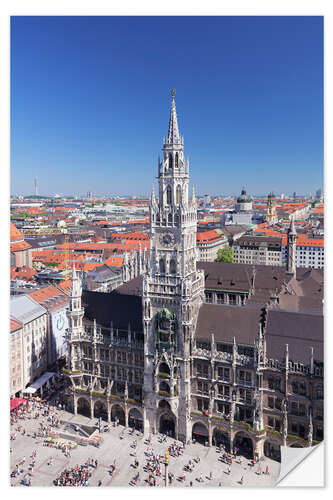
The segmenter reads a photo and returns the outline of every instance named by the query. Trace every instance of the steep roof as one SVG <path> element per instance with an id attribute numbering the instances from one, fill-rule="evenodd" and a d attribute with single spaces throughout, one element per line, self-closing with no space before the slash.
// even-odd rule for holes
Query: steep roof
<path id="1" fill-rule="evenodd" d="M 130 322 L 132 331 L 143 332 L 142 313 L 142 296 L 119 293 L 117 289 L 110 293 L 105 293 L 89 291 L 83 291 L 82 300 L 83 307 L 85 308 L 85 318 L 91 321 L 95 320 L 99 324 L 109 329 L 112 321 L 114 329 L 127 330 Z"/>
<path id="2" fill-rule="evenodd" d="M 251 265 L 249 264 L 234 264 L 219 262 L 197 262 L 198 269 L 203 269 L 205 274 L 205 288 L 210 289 L 231 291 L 241 291 L 245 292 L 250 290 L 251 286 L 251 281 L 253 274 L 253 270 L 255 270 L 255 280 L 254 278 L 255 291 L 254 295 L 248 300 L 251 302 L 256 302 L 264 304 L 270 297 L 271 293 L 277 289 L 281 289 L 283 282 L 288 282 L 291 278 L 286 272 L 286 268 L 279 266 Z"/>
<path id="3" fill-rule="evenodd" d="M 34 291 L 28 295 L 37 302 L 43 305 L 46 309 L 51 310 L 61 307 L 65 306 L 68 302 L 68 296 L 62 291 L 53 285 L 51 285 L 44 288 Z"/>
<path id="4" fill-rule="evenodd" d="M 253 345 L 259 330 L 259 324 L 261 311 L 259 307 L 255 308 L 249 308 L 237 306 L 231 306 L 211 304 L 204 304 L 200 307 L 195 335 L 196 338 L 211 340 L 211 334 L 213 333 L 216 341 L 233 342 L 234 336 L 237 343 L 248 345 Z"/>
<path id="5" fill-rule="evenodd" d="M 10 318 L 10 331 L 13 332 L 18 330 L 22 328 L 22 326 L 23 326 L 21 322 L 14 319 L 15 318 Z"/>
<path id="6" fill-rule="evenodd" d="M 39 317 L 47 312 L 46 309 L 36 302 L 33 299 L 26 295 L 21 295 L 12 297 L 10 302 L 11 316 L 15 319 L 25 324 Z"/>
<path id="7" fill-rule="evenodd" d="M 10 240 L 11 244 L 13 242 L 25 240 L 23 235 L 16 227 L 11 221 L 10 223 Z"/>
<path id="8" fill-rule="evenodd" d="M 310 358 L 310 347 L 314 347 L 314 359 L 323 363 L 323 316 L 317 314 L 297 313 L 273 309 L 275 310 L 268 310 L 267 316 L 266 337 L 266 343 L 267 357 L 282 360 L 285 356 L 285 345 L 288 344 L 289 352 L 289 360 L 309 364 Z"/>

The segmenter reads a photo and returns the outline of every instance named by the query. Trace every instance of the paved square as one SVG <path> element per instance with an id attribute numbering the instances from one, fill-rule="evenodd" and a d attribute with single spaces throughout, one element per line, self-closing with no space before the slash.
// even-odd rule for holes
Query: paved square
<path id="1" fill-rule="evenodd" d="M 128 486 L 133 477 L 139 472 L 140 476 L 136 486 L 148 486 L 148 473 L 142 469 L 146 464 L 146 457 L 145 453 L 149 448 L 154 450 L 155 454 L 164 455 L 169 445 L 175 442 L 169 437 L 161 444 L 161 435 L 153 435 L 151 443 L 147 444 L 145 438 L 136 432 L 133 436 L 130 430 L 120 426 L 116 427 L 112 425 L 109 432 L 103 434 L 103 441 L 99 448 L 90 445 L 86 446 L 80 446 L 70 451 L 70 456 L 66 457 L 62 450 L 45 446 L 44 438 L 34 438 L 33 434 L 38 431 L 41 421 L 47 426 L 47 417 L 40 416 L 38 419 L 20 420 L 12 426 L 11 432 L 16 432 L 17 438 L 11 442 L 11 472 L 24 456 L 26 461 L 19 468 L 24 471 L 10 481 L 13 486 L 19 486 L 25 474 L 29 478 L 29 465 L 32 461 L 31 454 L 33 450 L 37 451 L 31 484 L 33 486 L 52 486 L 55 478 L 65 469 L 70 469 L 76 465 L 83 465 L 89 457 L 98 461 L 97 467 L 89 467 L 92 474 L 89 482 L 89 486 L 97 486 L 100 481 L 102 486 Z M 190 481 L 195 487 L 222 486 L 241 486 L 240 480 L 243 476 L 243 486 L 273 486 L 279 474 L 280 464 L 267 458 L 260 462 L 262 472 L 268 464 L 270 475 L 258 474 L 258 465 L 252 467 L 249 461 L 242 457 L 242 464 L 234 462 L 228 475 L 228 466 L 220 461 L 220 455 L 215 447 L 209 448 L 198 443 L 187 445 L 182 455 L 176 458 L 170 455 L 168 470 L 175 477 L 170 487 L 190 486 Z M 73 423 L 91 425 L 96 423 L 97 419 L 92 420 L 82 415 L 75 416 L 70 412 L 56 410 L 57 417 Z M 195 466 L 193 472 L 185 472 L 185 480 L 180 482 L 177 478 L 184 472 L 184 465 L 198 456 L 201 460 Z M 134 450 L 131 446 L 134 440 L 137 440 L 136 457 L 139 463 L 138 469 L 132 466 L 135 459 Z M 164 486 L 164 464 L 161 468 L 162 473 L 156 482 L 156 486 Z M 25 435 L 17 431 L 18 424 L 26 431 Z M 116 470 L 111 474 L 111 465 L 116 463 Z M 51 458 L 53 463 L 48 465 Z M 208 478 L 212 472 L 212 479 Z M 119 438 L 122 433 L 124 438 Z M 202 482 L 197 481 L 202 478 Z"/>

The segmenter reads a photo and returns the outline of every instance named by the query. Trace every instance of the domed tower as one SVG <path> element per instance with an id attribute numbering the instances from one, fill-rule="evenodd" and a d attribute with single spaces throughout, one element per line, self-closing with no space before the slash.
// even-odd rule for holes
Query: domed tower
<path id="1" fill-rule="evenodd" d="M 145 428 L 152 432 L 168 432 L 175 437 L 182 440 L 188 440 L 191 434 L 190 410 L 191 392 L 190 363 L 191 350 L 199 308 L 204 298 L 204 274 L 196 268 L 196 251 L 197 208 L 194 188 L 190 199 L 188 194 L 189 182 L 189 161 L 185 160 L 183 139 L 179 133 L 175 101 L 175 91 L 172 89 L 172 96 L 168 135 L 163 144 L 163 157 L 158 162 L 158 171 L 159 197 L 156 198 L 153 188 L 150 204 L 150 268 L 143 281 L 143 316 L 145 343 L 144 384 Z"/>
<path id="2" fill-rule="evenodd" d="M 269 222 L 273 222 L 277 220 L 276 207 L 276 198 L 273 192 L 270 192 L 268 195 L 267 206 L 267 210 L 266 221 Z"/>
<path id="3" fill-rule="evenodd" d="M 236 212 L 248 212 L 252 211 L 253 206 L 252 205 L 252 198 L 246 194 L 246 191 L 244 187 L 242 188 L 241 194 L 237 199 L 236 207 L 235 208 Z"/>

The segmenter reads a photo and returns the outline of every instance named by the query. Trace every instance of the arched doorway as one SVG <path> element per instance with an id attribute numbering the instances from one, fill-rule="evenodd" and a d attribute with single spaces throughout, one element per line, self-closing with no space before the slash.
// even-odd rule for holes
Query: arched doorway
<path id="1" fill-rule="evenodd" d="M 281 462 L 281 457 L 280 444 L 279 444 L 275 441 L 266 440 L 264 444 L 264 455 L 270 458 L 279 462 Z"/>
<path id="2" fill-rule="evenodd" d="M 242 431 L 237 433 L 234 439 L 233 448 L 234 452 L 236 447 L 239 450 L 237 454 L 239 454 L 249 459 L 253 459 L 254 458 L 253 447 L 252 439 L 243 432 Z"/>
<path id="3" fill-rule="evenodd" d="M 215 446 L 219 446 L 222 445 L 229 453 L 230 449 L 230 439 L 227 433 L 217 428 L 215 428 L 213 432 L 213 434 L 212 441 Z"/>
<path id="4" fill-rule="evenodd" d="M 128 417 L 128 425 L 131 427 L 133 427 L 138 430 L 142 432 L 143 430 L 143 419 L 141 414 L 136 408 L 132 408 L 129 412 Z"/>
<path id="5" fill-rule="evenodd" d="M 169 413 L 161 415 L 160 419 L 159 432 L 167 435 L 174 438 L 175 436 L 175 421 L 173 416 Z"/>
<path id="6" fill-rule="evenodd" d="M 198 422 L 193 425 L 192 432 L 192 439 L 204 445 L 209 442 L 209 435 L 207 427 L 203 424 L 199 422 Z"/>
<path id="7" fill-rule="evenodd" d="M 82 415 L 90 417 L 90 403 L 86 398 L 82 397 L 80 397 L 77 402 L 77 412 Z"/>
<path id="8" fill-rule="evenodd" d="M 105 404 L 104 403 L 100 401 L 96 401 L 94 405 L 94 417 L 101 418 L 106 421 L 108 420 L 107 408 Z"/>
<path id="9" fill-rule="evenodd" d="M 112 406 L 111 413 L 111 420 L 114 421 L 117 419 L 118 419 L 119 424 L 125 426 L 125 413 L 121 406 L 117 404 L 115 404 Z"/>

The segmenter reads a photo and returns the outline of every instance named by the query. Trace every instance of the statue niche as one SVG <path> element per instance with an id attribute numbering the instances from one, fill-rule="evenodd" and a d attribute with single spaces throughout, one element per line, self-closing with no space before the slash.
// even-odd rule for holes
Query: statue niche
<path id="1" fill-rule="evenodd" d="M 161 351 L 164 349 L 169 350 L 176 347 L 177 338 L 176 337 L 176 315 L 171 312 L 166 308 L 162 308 L 156 313 L 155 318 L 155 323 L 156 345 L 158 350 Z"/>

